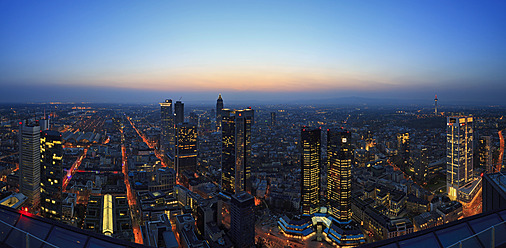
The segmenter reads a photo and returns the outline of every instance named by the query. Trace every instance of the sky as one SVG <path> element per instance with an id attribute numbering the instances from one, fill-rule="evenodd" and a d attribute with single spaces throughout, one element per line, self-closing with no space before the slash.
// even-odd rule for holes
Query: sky
<path id="1" fill-rule="evenodd" d="M 330 100 L 346 97 L 416 100 L 430 104 L 437 93 L 441 103 L 461 103 L 506 104 L 506 1 L 306 1 L 301 0 L 281 1 L 37 1 L 5 0 L 0 2 L 0 102 L 44 102 L 53 101 L 132 102 L 154 103 L 170 98 L 193 102 L 216 100 L 218 93 L 222 93 L 225 101 L 250 101 L 281 102 Z"/>

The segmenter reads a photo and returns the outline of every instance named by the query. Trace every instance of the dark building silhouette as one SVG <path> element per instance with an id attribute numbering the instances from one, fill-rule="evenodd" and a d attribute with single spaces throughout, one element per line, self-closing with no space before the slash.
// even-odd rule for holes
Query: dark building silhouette
<path id="1" fill-rule="evenodd" d="M 62 189 L 64 173 L 63 172 L 63 163 L 62 161 L 64 153 L 62 143 L 62 136 L 60 132 L 48 130 L 41 132 L 40 144 L 41 152 L 41 215 L 44 217 L 59 220 L 62 218 Z"/>
<path id="2" fill-rule="evenodd" d="M 482 198 L 483 212 L 486 212 L 496 210 L 506 209 L 506 176 L 504 176 L 504 173 L 498 172 L 497 173 L 485 174 L 482 180 Z"/>
<path id="3" fill-rule="evenodd" d="M 251 172 L 251 128 L 253 121 L 253 116 L 254 110 L 250 109 L 238 110 L 222 109 L 222 156 L 221 162 L 222 172 L 222 176 L 221 183 L 223 191 L 228 194 L 234 194 L 243 191 L 251 191 L 251 184 L 250 180 Z"/>
<path id="4" fill-rule="evenodd" d="M 221 94 L 219 94 L 219 96 L 217 100 L 216 107 L 216 125 L 218 130 L 221 130 L 222 122 L 222 110 L 224 107 L 223 100 L 221 96 Z"/>
<path id="5" fill-rule="evenodd" d="M 172 107 L 172 99 L 166 99 L 164 103 L 160 103 L 161 109 L 161 129 L 160 150 L 165 154 L 169 153 L 172 157 L 174 154 L 175 137 L 175 132 L 174 117 Z"/>
<path id="6" fill-rule="evenodd" d="M 241 192 L 236 194 L 231 197 L 231 204 L 230 208 L 231 218 L 231 222 L 230 235 L 232 240 L 236 247 L 251 247 L 254 245 L 255 237 L 255 226 L 254 203 L 254 198 L 249 193 L 245 192 Z"/>
<path id="7" fill-rule="evenodd" d="M 183 103 L 180 101 L 176 101 L 175 106 L 174 104 L 175 119 L 175 123 L 176 125 L 184 122 L 184 103 Z"/>
<path id="8" fill-rule="evenodd" d="M 310 214 L 318 212 L 319 207 L 320 179 L 321 155 L 321 129 L 312 129 L 304 126 L 301 131 L 301 189 L 301 210 L 302 214 Z"/>

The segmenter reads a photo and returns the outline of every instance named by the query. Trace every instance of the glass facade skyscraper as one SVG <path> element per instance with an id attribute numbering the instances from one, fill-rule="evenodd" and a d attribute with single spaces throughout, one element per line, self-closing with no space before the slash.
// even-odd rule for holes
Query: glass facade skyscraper
<path id="1" fill-rule="evenodd" d="M 175 137 L 174 117 L 172 107 L 172 100 L 167 98 L 164 102 L 160 103 L 161 109 L 161 122 L 162 126 L 161 129 L 160 150 L 165 154 L 169 153 L 171 157 L 174 156 Z"/>
<path id="2" fill-rule="evenodd" d="M 460 189 L 473 179 L 473 117 L 467 116 L 461 116 L 457 117 L 448 117 L 447 120 L 447 193 L 451 200 L 459 200 L 463 197 L 460 196 Z"/>
<path id="3" fill-rule="evenodd" d="M 301 149 L 302 153 L 301 158 L 301 203 L 300 205 L 302 214 L 310 214 L 318 212 L 320 200 L 319 193 L 320 195 L 320 178 L 321 156 L 321 129 L 312 129 L 304 126 L 301 131 Z"/>
<path id="4" fill-rule="evenodd" d="M 327 196 L 330 214 L 337 220 L 342 223 L 351 221 L 351 204 L 350 200 L 351 194 L 351 171 L 353 152 L 351 145 L 351 132 L 341 129 L 329 129 L 327 135 L 327 152 L 328 164 L 327 187 Z"/>
<path id="5" fill-rule="evenodd" d="M 251 172 L 251 128 L 253 121 L 253 116 L 254 110 L 250 109 L 236 110 L 222 109 L 222 157 L 221 161 L 222 173 L 222 178 L 221 183 L 223 191 L 229 194 L 234 194 L 243 191 L 251 192 L 251 184 L 250 180 Z"/>

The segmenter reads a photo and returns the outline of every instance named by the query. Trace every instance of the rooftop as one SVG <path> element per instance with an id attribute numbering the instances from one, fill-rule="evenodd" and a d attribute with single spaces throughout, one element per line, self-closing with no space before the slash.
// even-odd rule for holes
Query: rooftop
<path id="1" fill-rule="evenodd" d="M 465 247 L 490 247 L 491 237 L 491 233 L 484 233 L 484 235 L 478 235 L 471 238 L 470 237 L 483 231 L 495 225 L 495 247 L 504 247 L 506 244 L 506 236 L 497 234 L 502 233 L 506 233 L 506 224 L 503 223 L 506 221 L 506 209 L 499 210 L 476 215 L 435 227 L 413 233 L 360 246 L 361 248 L 382 247 L 397 247 L 401 248 L 406 247 L 447 247 L 465 239 Z M 502 225 L 496 225 L 502 223 Z"/>
<path id="2" fill-rule="evenodd" d="M 0 247 L 27 247 L 26 241 L 29 240 L 31 247 L 40 247 L 43 243 L 50 244 L 59 247 L 119 247 L 149 247 L 138 244 L 113 238 L 103 235 L 76 228 L 50 219 L 42 218 L 26 212 L 0 205 Z M 25 233 L 28 233 L 28 239 Z"/>

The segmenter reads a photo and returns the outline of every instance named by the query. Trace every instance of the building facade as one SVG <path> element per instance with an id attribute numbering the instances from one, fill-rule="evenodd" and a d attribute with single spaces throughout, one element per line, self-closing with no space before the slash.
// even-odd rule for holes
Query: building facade
<path id="1" fill-rule="evenodd" d="M 447 120 L 447 191 L 448 195 L 451 200 L 459 200 L 462 198 L 460 190 L 463 187 L 473 179 L 473 117 L 467 116 L 461 116 L 459 117 L 448 117 Z"/>
<path id="2" fill-rule="evenodd" d="M 351 171 L 353 152 L 351 145 L 351 132 L 341 129 L 329 129 L 327 135 L 327 147 L 328 169 L 327 180 L 328 184 L 327 189 L 329 209 L 330 214 L 337 220 L 343 223 L 351 221 L 351 205 L 350 201 L 351 193 Z"/>
<path id="3" fill-rule="evenodd" d="M 175 162 L 177 175 L 179 176 L 184 171 L 190 171 L 194 173 L 196 172 L 197 160 L 197 127 L 195 124 L 187 123 L 181 123 L 177 125 L 177 138 Z"/>
<path id="4" fill-rule="evenodd" d="M 172 99 L 167 99 L 162 103 L 160 103 L 161 109 L 161 131 L 160 148 L 161 152 L 165 154 L 169 153 L 172 157 L 174 155 L 175 137 L 174 117 L 172 107 Z"/>
<path id="5" fill-rule="evenodd" d="M 175 125 L 180 124 L 184 122 L 184 103 L 183 103 L 180 101 L 176 101 L 175 106 L 174 104 L 175 120 Z"/>
<path id="6" fill-rule="evenodd" d="M 241 192 L 236 194 L 231 197 L 231 221 L 230 236 L 236 247 L 253 247 L 255 240 L 255 225 L 254 202 L 254 198 L 249 193 L 245 192 Z"/>
<path id="7" fill-rule="evenodd" d="M 222 174 L 221 182 L 222 191 L 228 194 L 234 194 L 243 191 L 251 192 L 251 184 L 250 180 L 251 172 L 251 129 L 253 122 L 253 116 L 254 110 L 250 109 L 236 110 L 222 109 L 222 156 L 221 160 Z"/>
<path id="8" fill-rule="evenodd" d="M 320 179 L 321 157 L 321 128 L 312 129 L 304 126 L 301 131 L 301 203 L 300 205 L 302 214 L 312 214 L 318 212 L 320 200 L 319 193 L 320 195 Z"/>
<path id="9" fill-rule="evenodd" d="M 43 217 L 59 220 L 62 220 L 62 189 L 64 173 L 63 172 L 63 154 L 64 154 L 62 142 L 63 142 L 61 133 L 54 131 L 48 131 L 50 130 L 41 132 L 40 144 L 41 156 L 41 213 Z"/>
<path id="10" fill-rule="evenodd" d="M 31 211 L 37 210 L 40 205 L 40 164 L 41 160 L 40 145 L 40 127 L 38 123 L 25 121 L 20 127 L 19 156 L 20 183 L 20 192 L 29 198 L 26 202 Z"/>

